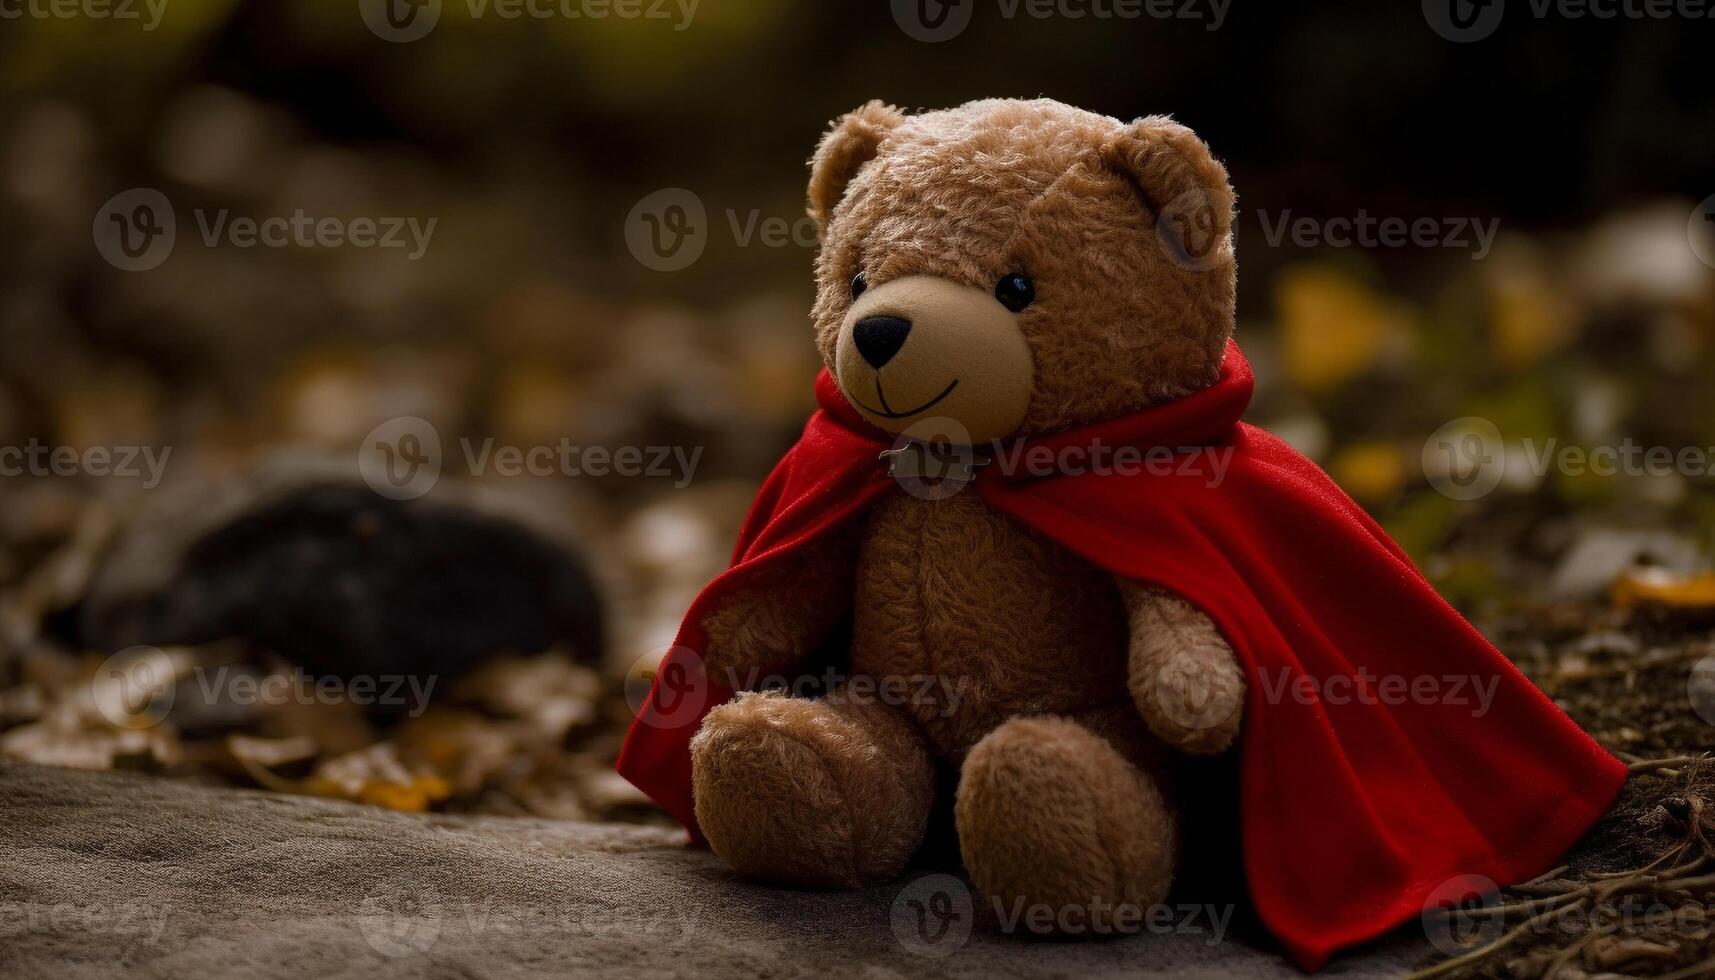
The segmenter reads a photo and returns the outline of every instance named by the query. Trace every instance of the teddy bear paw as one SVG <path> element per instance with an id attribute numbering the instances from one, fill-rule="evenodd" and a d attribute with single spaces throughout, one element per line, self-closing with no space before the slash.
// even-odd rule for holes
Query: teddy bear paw
<path id="1" fill-rule="evenodd" d="M 963 861 L 975 885 L 992 903 L 1005 929 L 1065 935 L 1110 932 L 1166 898 L 1178 852 L 1176 818 L 1153 780 L 1119 753 L 1112 744 L 1072 720 L 1044 717 L 1008 720 L 972 748 L 962 770 L 955 810 Z"/>
<path id="2" fill-rule="evenodd" d="M 856 887 L 896 876 L 922 841 L 933 793 L 932 771 L 927 754 L 913 730 L 893 710 L 879 704 L 847 703 L 837 698 L 793 698 L 776 693 L 745 693 L 710 712 L 692 742 L 693 795 L 698 824 L 714 851 L 738 872 L 764 880 L 816 887 Z"/>
<path id="3" fill-rule="evenodd" d="M 1187 647 L 1163 657 L 1143 676 L 1133 678 L 1134 694 L 1140 711 L 1156 735 L 1180 751 L 1203 756 L 1222 752 L 1233 744 L 1241 728 L 1246 690 L 1245 679 L 1229 648 L 1221 647 Z"/>

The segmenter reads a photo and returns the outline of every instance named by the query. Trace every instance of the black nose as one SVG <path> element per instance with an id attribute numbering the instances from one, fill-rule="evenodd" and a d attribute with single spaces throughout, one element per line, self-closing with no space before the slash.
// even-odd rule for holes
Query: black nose
<path id="1" fill-rule="evenodd" d="M 878 369 L 894 357 L 904 343 L 911 329 L 911 321 L 897 316 L 878 315 L 862 318 L 853 327 L 853 340 L 859 352 L 867 362 Z"/>

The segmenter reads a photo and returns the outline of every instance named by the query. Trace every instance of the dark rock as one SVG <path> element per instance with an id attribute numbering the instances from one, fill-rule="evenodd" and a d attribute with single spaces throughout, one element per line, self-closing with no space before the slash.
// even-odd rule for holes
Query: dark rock
<path id="1" fill-rule="evenodd" d="M 80 646 L 108 652 L 135 645 L 202 644 L 225 638 L 242 639 L 318 674 L 342 677 L 397 675 L 449 678 L 486 656 L 504 652 L 535 653 L 557 644 L 592 662 L 603 654 L 603 614 L 596 586 L 586 565 L 567 544 L 505 513 L 435 496 L 406 501 L 383 498 L 359 483 L 315 482 L 285 489 L 240 491 L 195 517 L 142 514 L 116 545 L 108 567 L 97 573 L 90 595 L 62 620 Z"/>

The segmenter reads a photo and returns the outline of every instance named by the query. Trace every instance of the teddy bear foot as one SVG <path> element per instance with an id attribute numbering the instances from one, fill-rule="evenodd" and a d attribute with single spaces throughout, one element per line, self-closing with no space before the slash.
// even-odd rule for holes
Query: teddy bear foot
<path id="1" fill-rule="evenodd" d="M 838 693 L 820 699 L 794 698 L 775 693 L 746 693 L 710 712 L 691 744 L 695 816 L 715 853 L 740 873 L 773 882 L 820 887 L 855 887 L 893 877 L 901 871 L 922 840 L 933 796 L 933 774 L 927 752 L 915 730 L 893 709 L 879 704 L 848 701 Z"/>
<path id="2" fill-rule="evenodd" d="M 1172 879 L 1177 847 L 1176 820 L 1153 779 L 1121 755 L 1111 743 L 1074 721 L 1059 717 L 1014 718 L 989 733 L 971 750 L 962 771 L 954 810 L 964 864 L 976 886 L 992 904 L 1005 930 L 1064 935 L 1113 932 L 1165 898 Z"/>

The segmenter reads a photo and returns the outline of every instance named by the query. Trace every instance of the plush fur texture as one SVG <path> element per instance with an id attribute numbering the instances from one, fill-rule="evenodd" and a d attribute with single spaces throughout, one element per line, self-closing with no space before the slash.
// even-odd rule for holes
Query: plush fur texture
<path id="1" fill-rule="evenodd" d="M 897 875 L 921 843 L 932 799 L 933 780 L 929 757 L 904 718 L 882 705 L 835 692 L 822 699 L 794 698 L 775 693 L 746 693 L 708 715 L 693 744 L 696 817 L 719 855 L 740 872 L 806 884 L 849 887 Z"/>
<path id="2" fill-rule="evenodd" d="M 850 693 L 814 700 L 748 693 L 710 714 L 692 745 L 696 817 L 715 851 L 743 873 L 794 884 L 853 885 L 896 875 L 920 844 L 933 800 L 932 764 L 957 774 L 955 814 L 961 858 L 979 889 L 1006 905 L 1152 904 L 1167 895 L 1179 847 L 1171 752 L 1213 753 L 1230 745 L 1241 727 L 1245 681 L 1229 647 L 1205 616 L 1168 592 L 1113 578 L 985 505 L 974 492 L 928 501 L 902 493 L 883 499 L 851 533 L 732 598 L 703 622 L 710 638 L 705 658 L 725 682 L 756 666 L 772 672 L 804 656 L 838 610 L 851 605 Z M 832 365 L 859 271 L 873 288 L 907 276 L 933 276 L 986 290 L 1010 272 L 1030 275 L 1037 299 L 1017 316 L 1035 372 L 1020 435 L 1126 414 L 1207 386 L 1233 327 L 1232 194 L 1224 171 L 1190 130 L 1160 116 L 1127 123 L 1046 101 L 992 100 L 915 116 L 873 102 L 837 121 L 813 158 L 809 211 L 823 229 L 814 317 L 819 347 Z M 898 681 L 882 695 L 858 696 L 859 681 Z"/>
<path id="3" fill-rule="evenodd" d="M 756 580 L 713 613 L 703 623 L 709 641 L 703 664 L 709 675 L 728 688 L 741 689 L 751 673 L 773 674 L 790 669 L 809 654 L 814 643 L 834 625 L 853 587 L 857 539 L 856 528 L 760 572 Z"/>
<path id="4" fill-rule="evenodd" d="M 1039 906 L 1053 913 L 1048 922 L 1058 924 L 1061 910 L 1079 910 L 1075 928 L 1110 929 L 1116 905 L 1147 908 L 1166 899 L 1175 864 L 1178 834 L 1175 817 L 1155 783 L 1117 751 L 1115 746 L 1069 718 L 1038 717 L 1010 719 L 982 739 L 969 755 L 962 772 L 955 809 L 964 865 L 979 889 L 1004 909 Z"/>
<path id="5" fill-rule="evenodd" d="M 1232 745 L 1239 732 L 1247 686 L 1244 673 L 1225 641 L 1206 616 L 1185 600 L 1156 588 L 1129 581 L 1120 585 L 1130 616 L 1130 690 L 1135 703 L 1152 730 L 1163 734 L 1176 749 L 1201 756 L 1222 752 Z"/>

